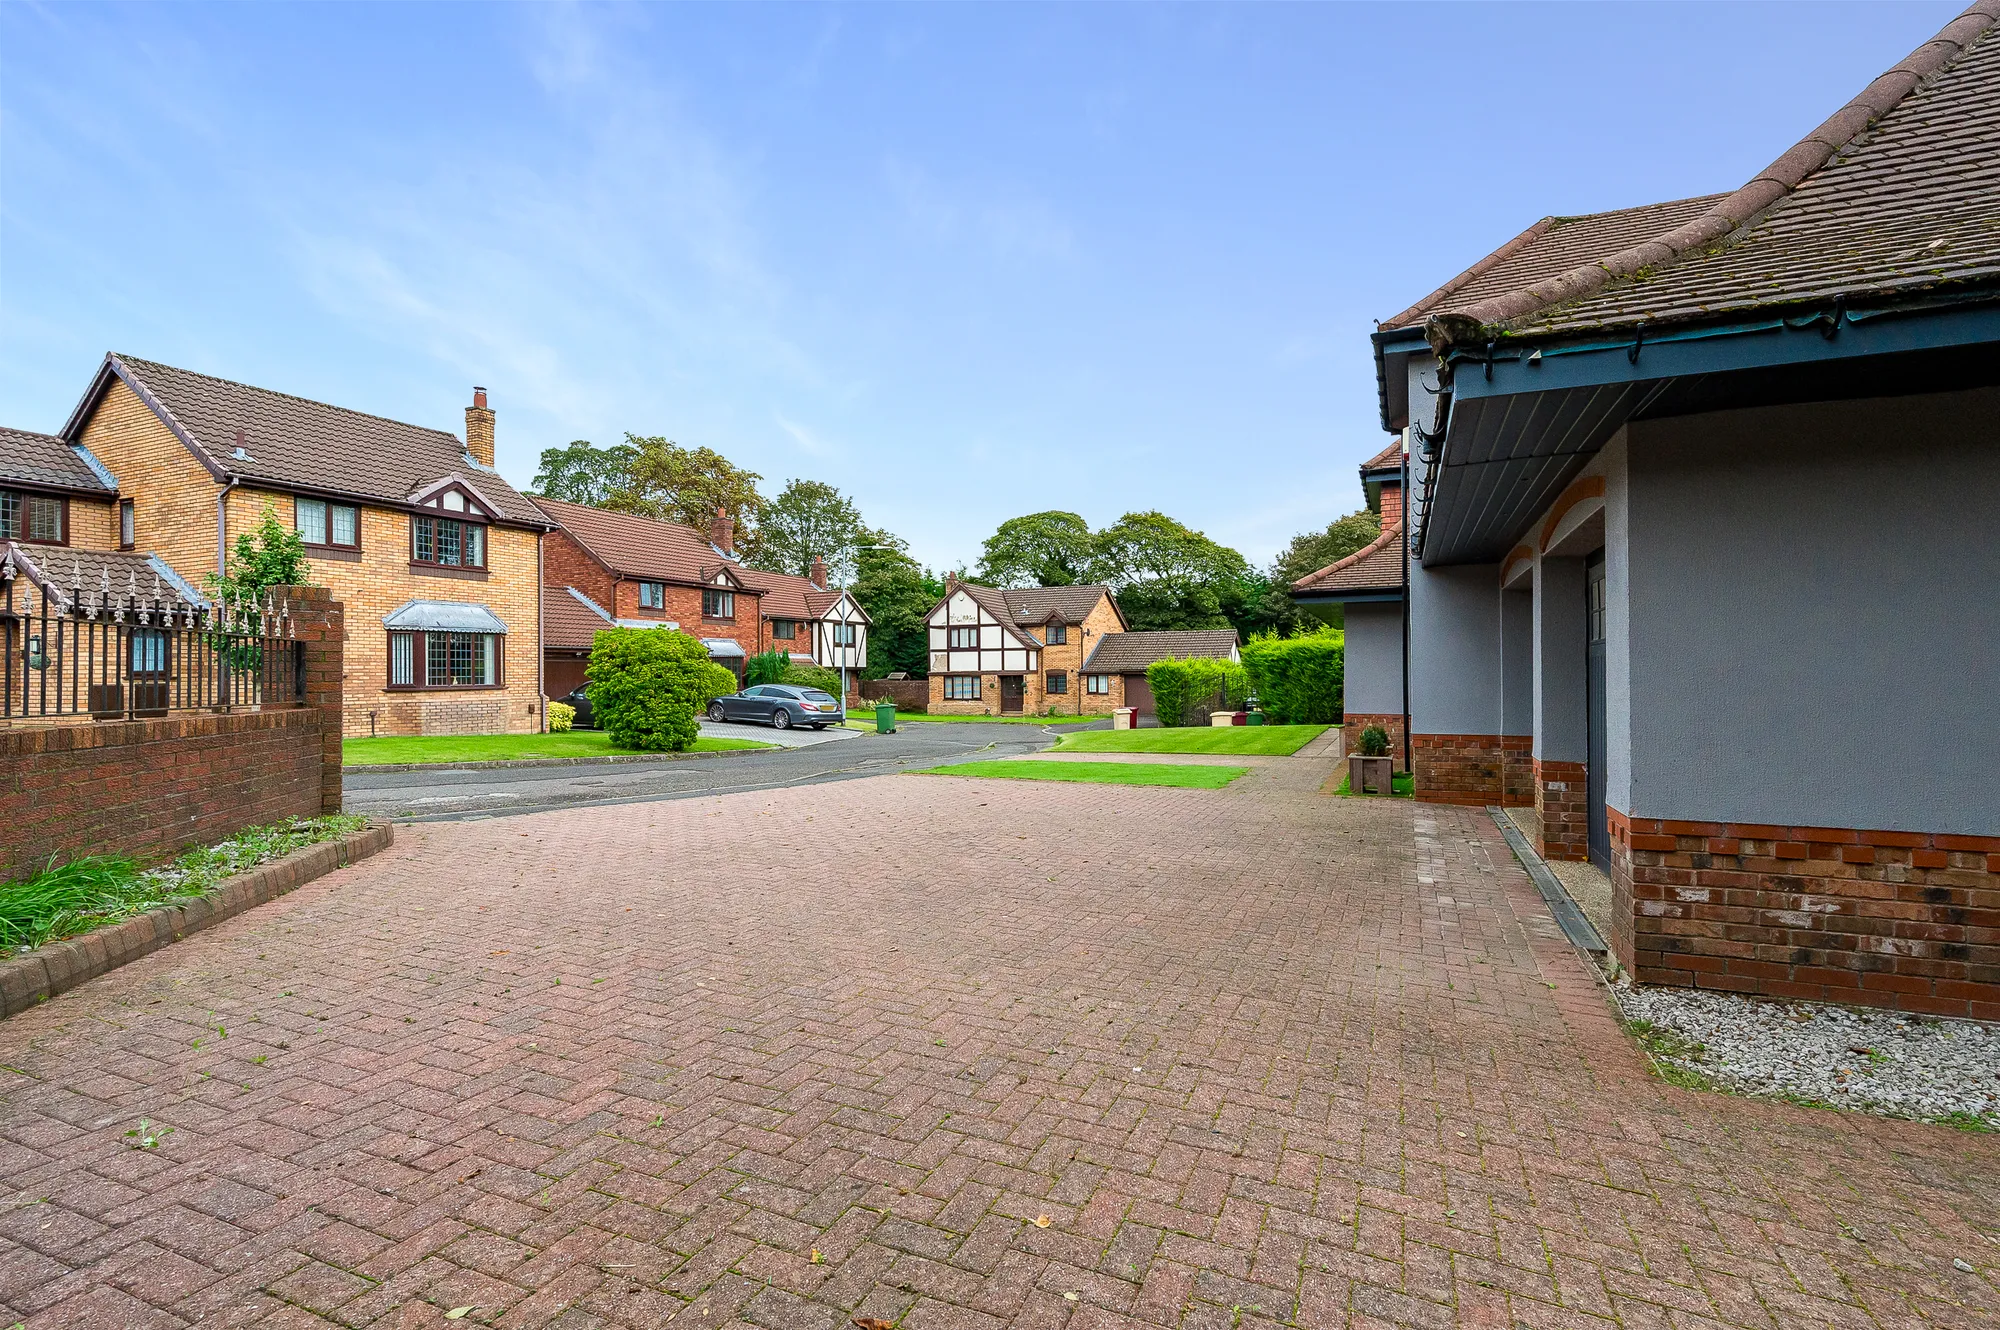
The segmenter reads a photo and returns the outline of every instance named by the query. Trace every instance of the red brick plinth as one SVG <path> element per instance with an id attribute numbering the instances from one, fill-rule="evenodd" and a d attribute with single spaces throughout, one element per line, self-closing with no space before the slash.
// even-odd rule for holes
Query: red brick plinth
<path id="1" fill-rule="evenodd" d="M 1536 758 L 1533 762 L 1534 801 L 1541 829 L 1537 851 L 1545 860 L 1585 861 L 1588 857 L 1587 769 L 1585 764 Z"/>
<path id="2" fill-rule="evenodd" d="M 1639 981 L 1889 1007 L 1928 1014 L 2000 1019 L 2000 837 L 1629 818 L 1611 809 L 1614 952 Z"/>
<path id="3" fill-rule="evenodd" d="M 1404 759 L 1403 718 L 1400 714 L 1381 714 L 1347 713 L 1343 719 L 1343 751 L 1349 754 L 1358 752 L 1361 733 L 1369 726 L 1380 726 L 1388 736 L 1389 754 L 1393 761 L 1393 771 L 1402 772 L 1408 769 Z"/>
<path id="4" fill-rule="evenodd" d="M 1526 806 L 1533 803 L 1531 737 L 1488 734 L 1417 734 L 1412 736 L 1415 798 L 1424 802 L 1479 806 Z"/>

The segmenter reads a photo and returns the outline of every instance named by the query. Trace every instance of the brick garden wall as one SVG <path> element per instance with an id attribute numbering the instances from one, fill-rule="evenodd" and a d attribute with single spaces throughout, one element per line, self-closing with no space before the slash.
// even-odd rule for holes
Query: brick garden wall
<path id="1" fill-rule="evenodd" d="M 192 845 L 217 842 L 243 827 L 339 811 L 343 612 L 323 588 L 289 588 L 297 630 L 307 649 L 307 706 L 222 713 L 184 713 L 162 719 L 0 727 L 0 882 L 31 874 L 55 857 L 58 862 L 86 853 L 118 853 L 149 861 L 162 860 Z"/>
<path id="2" fill-rule="evenodd" d="M 862 682 L 859 686 L 860 697 L 869 705 L 881 700 L 892 700 L 900 711 L 921 712 L 928 707 L 930 695 L 930 685 L 926 679 L 897 680 L 879 679 Z"/>
<path id="3" fill-rule="evenodd" d="M 1930 1014 L 2000 1019 L 2000 837 L 1633 819 L 1609 809 L 1612 854 L 1614 952 L 1639 981 L 1888 1007 Z"/>

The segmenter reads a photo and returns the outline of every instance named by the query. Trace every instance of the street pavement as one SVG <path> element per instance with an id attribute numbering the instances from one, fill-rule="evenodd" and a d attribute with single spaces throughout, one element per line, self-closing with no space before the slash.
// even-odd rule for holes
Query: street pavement
<path id="1" fill-rule="evenodd" d="M 1484 811 L 1329 796 L 1330 758 L 1262 759 L 1217 791 L 907 776 L 402 828 L 391 848 L 0 1023 L 0 1326 L 48 1330 L 206 1326 L 679 1330 L 1306 1328 L 1313 1330 L 1963 1330 L 2000 1325 L 2000 1137 L 1678 1088 L 1657 1080 Z M 870 750 L 865 738 L 800 751 L 786 760 Z M 937 725 L 902 743 L 965 743 Z"/>
<path id="2" fill-rule="evenodd" d="M 532 812 L 559 808 L 775 789 L 985 758 L 1022 755 L 1053 744 L 1054 736 L 1037 725 L 946 722 L 903 723 L 894 734 L 852 733 L 852 737 L 784 749 L 665 758 L 659 761 L 564 765 L 350 772 L 342 779 L 346 811 L 382 817 L 424 820 Z M 766 740 L 774 733 L 760 726 L 728 724 L 707 728 L 718 735 Z"/>

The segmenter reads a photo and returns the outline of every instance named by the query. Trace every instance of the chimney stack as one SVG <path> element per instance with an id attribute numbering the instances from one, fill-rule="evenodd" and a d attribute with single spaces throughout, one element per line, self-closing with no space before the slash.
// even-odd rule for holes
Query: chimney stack
<path id="1" fill-rule="evenodd" d="M 486 388 L 476 386 L 473 390 L 473 403 L 465 411 L 466 424 L 465 439 L 467 452 L 479 463 L 490 468 L 495 466 L 495 414 L 488 406 Z"/>
<path id="2" fill-rule="evenodd" d="M 1380 489 L 1380 516 L 1382 529 L 1386 531 L 1395 526 L 1402 519 L 1402 485 L 1396 479 L 1382 482 Z"/>
<path id="3" fill-rule="evenodd" d="M 955 572 L 947 572 L 945 583 L 945 587 L 947 596 L 952 594 L 958 589 L 958 580 Z"/>
<path id="4" fill-rule="evenodd" d="M 733 557 L 733 521 L 722 508 L 718 507 L 715 516 L 711 521 L 709 535 L 712 544 L 726 556 Z"/>
<path id="5" fill-rule="evenodd" d="M 816 554 L 812 561 L 810 576 L 811 582 L 822 590 L 826 590 L 828 586 L 828 571 L 827 566 L 823 558 Z"/>

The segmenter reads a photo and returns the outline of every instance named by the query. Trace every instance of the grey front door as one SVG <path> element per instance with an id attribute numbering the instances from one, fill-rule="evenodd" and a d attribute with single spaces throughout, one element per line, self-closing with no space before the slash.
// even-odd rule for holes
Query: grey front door
<path id="1" fill-rule="evenodd" d="M 1601 551 L 1586 560 L 1586 588 L 1588 732 L 1587 803 L 1589 860 L 1607 874 L 1611 871 L 1606 802 L 1607 727 L 1606 714 L 1606 590 L 1604 557 Z"/>

